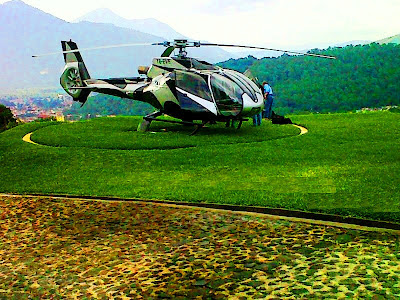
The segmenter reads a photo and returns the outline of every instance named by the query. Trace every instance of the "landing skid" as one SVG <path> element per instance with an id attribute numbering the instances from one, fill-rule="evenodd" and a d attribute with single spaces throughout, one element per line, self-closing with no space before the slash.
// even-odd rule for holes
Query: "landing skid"
<path id="1" fill-rule="evenodd" d="M 229 127 L 236 128 L 238 130 L 241 128 L 243 121 L 248 121 L 248 119 L 240 119 L 236 120 L 232 119 L 227 121 L 225 126 L 228 128 Z M 238 122 L 240 123 L 237 123 Z"/>
<path id="2" fill-rule="evenodd" d="M 149 130 L 150 125 L 152 121 L 157 121 L 170 123 L 177 124 L 181 124 L 189 126 L 193 126 L 196 127 L 194 131 L 189 135 L 194 135 L 210 121 L 207 121 L 203 120 L 201 124 L 192 122 L 184 121 L 167 120 L 163 119 L 156 119 L 160 116 L 164 114 L 163 113 L 158 111 L 143 117 L 143 121 L 139 124 L 137 131 L 140 132 L 145 132 Z M 236 120 L 228 120 L 226 123 L 226 127 L 230 126 L 237 129 L 238 130 L 241 128 L 243 121 L 248 121 L 248 119 L 238 119 Z M 237 128 L 236 126 L 237 123 Z"/>
<path id="3" fill-rule="evenodd" d="M 149 130 L 150 125 L 153 120 L 157 120 L 155 119 L 163 114 L 162 113 L 158 111 L 143 117 L 143 121 L 138 125 L 137 131 L 140 132 L 145 132 Z"/>
<path id="4" fill-rule="evenodd" d="M 155 112 L 144 117 L 142 122 L 139 125 L 137 131 L 141 132 L 145 132 L 149 130 L 150 125 L 152 121 L 157 121 L 170 123 L 177 124 L 181 124 L 191 126 L 196 126 L 195 130 L 189 135 L 193 135 L 195 134 L 203 127 L 209 122 L 204 120 L 201 124 L 192 122 L 183 121 L 179 121 L 160 119 L 156 119 L 160 116 L 164 114 L 160 112 Z"/>

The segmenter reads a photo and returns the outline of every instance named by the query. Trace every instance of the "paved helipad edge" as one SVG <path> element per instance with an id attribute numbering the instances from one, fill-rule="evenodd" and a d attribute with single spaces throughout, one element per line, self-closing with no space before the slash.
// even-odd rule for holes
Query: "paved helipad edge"
<path id="1" fill-rule="evenodd" d="M 31 140 L 31 135 L 34 133 L 32 132 L 31 132 L 27 134 L 21 139 L 25 142 L 30 143 L 36 145 L 41 145 L 37 143 L 36 143 Z"/>
<path id="2" fill-rule="evenodd" d="M 300 129 L 300 134 L 298 135 L 303 135 L 308 133 L 308 129 L 300 125 L 295 124 L 291 124 L 295 127 L 296 127 Z"/>

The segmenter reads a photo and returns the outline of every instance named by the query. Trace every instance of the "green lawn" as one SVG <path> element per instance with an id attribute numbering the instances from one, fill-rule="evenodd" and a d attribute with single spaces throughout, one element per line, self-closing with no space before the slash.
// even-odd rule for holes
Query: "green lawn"
<path id="1" fill-rule="evenodd" d="M 153 132 L 139 133 L 135 131 L 140 118 L 130 117 L 97 119 L 73 124 L 41 123 L 26 124 L 0 134 L 0 192 L 19 193 L 43 193 L 147 198 L 183 201 L 224 203 L 288 208 L 373 218 L 400 222 L 400 133 L 399 129 L 400 113 L 377 112 L 362 114 L 338 114 L 293 116 L 292 120 L 307 127 L 309 131 L 308 135 L 298 136 L 299 130 L 289 125 L 282 126 L 264 122 L 260 128 L 252 127 L 249 122 L 239 131 L 220 125 L 203 129 L 198 135 L 189 136 L 192 128 L 167 124 L 152 124 Z M 22 137 L 33 130 L 32 141 L 60 147 L 38 146 L 23 142 Z"/>

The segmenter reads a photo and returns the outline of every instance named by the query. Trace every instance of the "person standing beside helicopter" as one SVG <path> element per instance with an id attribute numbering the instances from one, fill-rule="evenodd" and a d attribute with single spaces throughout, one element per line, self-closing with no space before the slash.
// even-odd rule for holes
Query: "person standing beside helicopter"
<path id="1" fill-rule="evenodd" d="M 252 116 L 253 122 L 253 126 L 261 126 L 262 119 L 263 117 L 263 112 L 264 114 L 263 110 L 260 110 L 258 113 Z M 261 85 L 260 89 L 263 95 L 264 95 L 264 89 Z"/>
<path id="2" fill-rule="evenodd" d="M 274 98 L 272 89 L 268 83 L 269 82 L 264 81 L 262 85 L 263 85 L 264 105 L 265 105 L 263 117 L 264 118 L 270 119 L 272 115 L 272 106 Z"/>
<path id="3" fill-rule="evenodd" d="M 260 112 L 254 115 L 253 114 L 252 120 L 253 118 L 253 126 L 261 126 L 262 117 L 263 111 L 260 111 Z"/>

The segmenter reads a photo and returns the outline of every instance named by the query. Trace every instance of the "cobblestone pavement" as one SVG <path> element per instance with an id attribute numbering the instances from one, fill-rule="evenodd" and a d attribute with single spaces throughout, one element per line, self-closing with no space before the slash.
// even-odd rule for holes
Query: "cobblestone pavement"
<path id="1" fill-rule="evenodd" d="M 162 298 L 185 299 L 336 299 L 345 298 L 400 299 L 400 236 L 394 233 L 370 232 L 272 219 L 267 217 L 189 208 L 178 208 L 134 202 L 106 202 L 78 201 L 44 198 L 4 197 L 0 198 L 0 298 L 56 298 L 153 299 Z"/>

